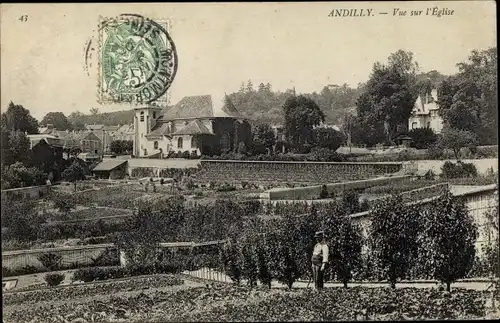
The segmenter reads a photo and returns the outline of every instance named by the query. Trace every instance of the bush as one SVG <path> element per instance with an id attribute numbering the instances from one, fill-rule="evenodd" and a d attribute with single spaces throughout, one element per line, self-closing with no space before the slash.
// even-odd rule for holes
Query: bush
<path id="1" fill-rule="evenodd" d="M 353 214 L 361 211 L 361 209 L 359 201 L 359 193 L 353 190 L 348 190 L 343 193 L 342 198 L 342 205 L 344 208 L 348 213 L 346 214 Z"/>
<path id="2" fill-rule="evenodd" d="M 219 192 L 223 192 L 236 191 L 236 187 L 232 185 L 225 183 L 225 184 L 221 186 L 216 189 Z"/>
<path id="3" fill-rule="evenodd" d="M 180 157 L 182 158 L 189 159 L 190 157 L 190 152 L 186 150 L 187 151 L 183 151 Z"/>
<path id="4" fill-rule="evenodd" d="M 474 164 L 470 163 L 464 163 L 460 161 L 456 163 L 450 162 L 451 161 L 446 161 L 441 168 L 442 172 L 440 176 L 446 179 L 456 178 L 473 177 L 477 177 L 477 169 Z"/>
<path id="5" fill-rule="evenodd" d="M 319 196 L 320 199 L 324 199 L 328 198 L 329 194 L 327 190 L 327 187 L 324 183 L 321 188 L 321 190 Z"/>
<path id="6" fill-rule="evenodd" d="M 76 200 L 73 195 L 73 194 L 62 193 L 58 192 L 51 192 L 50 194 L 50 198 L 53 202 L 54 203 L 54 207 L 58 209 L 59 211 L 64 213 L 68 213 L 73 209 L 76 207 Z"/>
<path id="7" fill-rule="evenodd" d="M 412 138 L 411 148 L 412 147 L 419 149 L 427 149 L 434 145 L 437 141 L 437 136 L 431 128 L 415 128 L 417 129 L 413 129 L 408 132 L 408 136 Z"/>
<path id="8" fill-rule="evenodd" d="M 60 269 L 61 265 L 62 257 L 63 256 L 51 253 L 46 253 L 39 256 L 38 259 L 41 262 L 44 267 L 51 271 L 54 271 Z"/>
<path id="9" fill-rule="evenodd" d="M 44 279 L 48 286 L 52 287 L 57 286 L 64 280 L 65 276 L 66 275 L 58 273 L 54 273 L 52 274 L 46 274 L 44 278 Z"/>
<path id="10" fill-rule="evenodd" d="M 92 259 L 92 266 L 97 266 L 95 267 L 104 266 L 110 266 L 119 265 L 120 261 L 119 254 L 116 248 L 106 248 L 103 253 L 102 253 L 97 257 Z"/>

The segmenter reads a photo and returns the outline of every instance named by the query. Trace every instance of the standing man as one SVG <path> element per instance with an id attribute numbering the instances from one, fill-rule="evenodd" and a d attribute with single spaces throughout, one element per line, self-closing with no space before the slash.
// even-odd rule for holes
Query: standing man
<path id="1" fill-rule="evenodd" d="M 312 261 L 312 267 L 313 277 L 315 284 L 315 289 L 318 290 L 322 289 L 324 284 L 323 278 L 326 265 L 328 262 L 329 253 L 329 249 L 325 239 L 324 233 L 323 231 L 319 231 L 315 233 L 316 244 L 314 248 L 311 261 Z"/>

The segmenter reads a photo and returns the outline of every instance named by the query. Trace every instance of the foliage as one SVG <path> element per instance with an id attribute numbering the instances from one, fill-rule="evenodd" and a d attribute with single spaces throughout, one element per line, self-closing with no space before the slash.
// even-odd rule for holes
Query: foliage
<path id="1" fill-rule="evenodd" d="M 352 214 L 363 211 L 365 210 L 361 210 L 359 199 L 360 199 L 359 193 L 354 190 L 348 190 L 343 192 L 342 197 L 342 205 L 345 210 L 346 210 L 347 214 Z"/>
<path id="2" fill-rule="evenodd" d="M 30 167 L 28 168 L 20 162 L 18 162 L 6 167 L 2 166 L 2 189 L 6 189 L 24 187 L 43 185 L 46 183 L 47 178 L 47 174 L 41 172 L 38 168 L 34 167 Z"/>
<path id="3" fill-rule="evenodd" d="M 301 95 L 290 97 L 284 102 L 283 109 L 285 118 L 284 131 L 287 142 L 298 149 L 299 146 L 314 144 L 314 136 L 313 127 L 318 125 L 325 120 L 324 114 L 316 103 L 312 100 Z"/>
<path id="4" fill-rule="evenodd" d="M 129 140 L 115 140 L 111 142 L 110 147 L 110 151 L 116 154 L 127 154 L 132 152 L 133 148 L 133 141 Z"/>
<path id="5" fill-rule="evenodd" d="M 459 73 L 443 81 L 441 85 L 438 89 L 438 98 L 440 107 L 439 112 L 442 117 L 445 124 L 453 128 L 472 132 L 482 144 L 497 144 L 498 140 L 497 134 L 498 122 L 497 83 L 497 49 L 494 47 L 481 51 L 473 50 L 470 55 L 467 62 L 458 63 Z"/>
<path id="6" fill-rule="evenodd" d="M 323 184 L 321 187 L 321 190 L 319 196 L 320 199 L 325 199 L 329 197 L 329 193 L 327 189 L 327 186 Z"/>
<path id="7" fill-rule="evenodd" d="M 460 161 L 456 163 L 451 162 L 447 161 L 441 166 L 441 177 L 447 179 L 456 178 L 477 177 L 478 175 L 476 167 L 473 163 L 464 163 Z"/>
<path id="8" fill-rule="evenodd" d="M 466 130 L 462 130 L 448 127 L 445 127 L 440 134 L 438 141 L 438 144 L 442 147 L 451 149 L 454 153 L 456 159 L 458 160 L 459 158 L 460 149 L 467 147 L 473 147 L 477 146 L 477 142 L 476 135 L 470 131 Z"/>
<path id="9" fill-rule="evenodd" d="M 8 232 L 2 232 L 2 240 L 6 240 L 13 237 L 21 241 L 26 241 L 35 240 L 39 230 L 39 226 L 45 221 L 38 213 L 35 207 L 36 206 L 36 202 L 32 200 L 26 200 L 18 201 L 7 198 L 2 203 L 1 212 L 2 228 L 8 227 Z"/>
<path id="10" fill-rule="evenodd" d="M 413 129 L 408 132 L 408 136 L 412 138 L 412 141 L 411 146 L 418 149 L 427 149 L 431 147 L 437 142 L 437 136 L 432 129 L 433 128 L 415 128 L 417 129 Z"/>
<path id="11" fill-rule="evenodd" d="M 65 169 L 61 175 L 63 179 L 64 179 L 70 182 L 74 183 L 75 192 L 76 190 L 77 181 L 82 180 L 84 180 L 86 174 L 85 170 L 80 163 L 76 160 L 74 160 L 72 164 L 67 168 Z"/>
<path id="12" fill-rule="evenodd" d="M 73 195 L 71 194 L 60 192 L 52 191 L 49 196 L 50 200 L 54 203 L 54 207 L 58 209 L 59 211 L 64 213 L 68 213 L 73 209 L 76 207 L 77 201 Z"/>
<path id="13" fill-rule="evenodd" d="M 52 287 L 57 286 L 64 280 L 65 276 L 64 274 L 57 273 L 53 273 L 51 274 L 46 274 L 44 277 L 44 279 L 48 286 Z"/>
<path id="14" fill-rule="evenodd" d="M 332 128 L 328 128 L 318 127 L 313 130 L 314 141 L 316 146 L 322 148 L 326 148 L 335 151 L 342 145 L 345 144 L 346 139 L 343 133 Z"/>
<path id="15" fill-rule="evenodd" d="M 392 289 L 358 287 L 347 290 L 339 289 L 327 289 L 320 293 L 313 293 L 308 290 L 263 290 L 255 291 L 245 287 L 223 284 L 178 289 L 164 287 L 182 284 L 182 280 L 174 276 L 157 276 L 136 278 L 128 280 L 68 287 L 60 290 L 28 291 L 24 293 L 10 293 L 5 295 L 5 321 L 24 323 L 34 320 L 38 322 L 45 322 L 57 317 L 69 322 L 81 322 L 93 317 L 95 321 L 108 321 L 119 320 L 144 322 L 154 320 L 164 322 L 191 322 L 196 321 L 219 322 L 231 322 L 248 320 L 281 322 L 294 321 L 350 321 L 413 320 L 480 319 L 487 316 L 486 294 L 480 291 L 462 289 L 448 293 L 432 289 L 412 288 Z M 145 288 L 142 293 L 125 294 L 121 292 Z M 114 295 L 105 302 L 97 301 L 104 295 Z M 69 304 L 58 300 L 71 300 Z M 32 305 L 33 300 L 37 300 L 36 306 Z M 154 290 L 158 286 L 162 286 L 161 290 Z"/>
<path id="16" fill-rule="evenodd" d="M 425 222 L 423 226 L 423 241 L 420 253 L 420 259 L 426 259 L 433 278 L 437 279 L 447 285 L 447 291 L 450 291 L 450 284 L 460 278 L 465 277 L 470 270 L 474 261 L 475 251 L 475 243 L 478 235 L 477 226 L 469 213 L 463 200 L 454 198 L 450 192 L 445 192 L 432 207 L 424 214 Z"/>
<path id="17" fill-rule="evenodd" d="M 374 64 L 371 76 L 357 102 L 357 113 L 358 117 L 357 126 L 357 131 L 362 133 L 359 139 L 359 135 L 353 136 L 356 141 L 366 142 L 368 144 L 374 144 L 373 139 L 380 140 L 382 134 L 386 134 L 388 141 L 392 141 L 395 137 L 396 132 L 398 125 L 405 125 L 410 115 L 415 101 L 417 97 L 416 80 L 416 73 L 418 69 L 418 64 L 413 61 L 413 53 L 400 50 L 389 56 L 388 65 L 384 65 L 378 62 Z"/>
<path id="18" fill-rule="evenodd" d="M 417 256 L 418 245 L 417 239 L 420 228 L 418 212 L 418 207 L 409 207 L 403 203 L 401 196 L 396 195 L 388 199 L 381 200 L 372 207 L 370 211 L 371 222 L 370 249 L 376 261 L 377 268 L 381 277 L 389 280 L 392 288 L 394 288 L 398 278 L 402 279 L 407 276 Z"/>
<path id="19" fill-rule="evenodd" d="M 26 132 L 29 134 L 38 134 L 38 123 L 36 119 L 30 115 L 29 110 L 24 108 L 22 105 L 16 105 L 11 101 L 6 111 L 2 113 L 0 122 L 2 127 L 9 131 L 19 131 L 23 133 Z"/>
<path id="20" fill-rule="evenodd" d="M 273 130 L 269 124 L 260 124 L 253 128 L 252 150 L 254 154 L 258 153 L 262 154 L 267 152 L 267 150 L 272 151 L 273 148 L 276 142 L 275 134 Z"/>
<path id="21" fill-rule="evenodd" d="M 359 227 L 353 223 L 347 212 L 341 208 L 337 207 L 334 212 L 327 217 L 324 226 L 329 235 L 327 238 L 330 250 L 330 262 L 332 265 L 332 271 L 337 274 L 338 279 L 343 282 L 345 288 L 347 284 L 361 268 L 362 264 L 362 254 L 363 238 L 362 233 Z"/>
<path id="22" fill-rule="evenodd" d="M 6 127 L 2 126 L 1 128 L 2 144 L 2 154 L 1 159 L 3 165 L 10 165 L 19 162 L 29 166 L 32 162 L 32 152 L 30 149 L 30 141 L 24 132 L 17 130 L 8 131 Z"/>
<path id="23" fill-rule="evenodd" d="M 61 266 L 62 256 L 57 254 L 51 253 L 44 253 L 38 257 L 38 259 L 42 264 L 44 267 L 51 271 L 55 271 L 60 269 Z"/>
<path id="24" fill-rule="evenodd" d="M 54 129 L 61 130 L 70 130 L 74 129 L 72 124 L 62 112 L 48 112 L 44 117 L 40 123 L 41 126 L 47 126 L 50 124 L 52 125 Z"/>

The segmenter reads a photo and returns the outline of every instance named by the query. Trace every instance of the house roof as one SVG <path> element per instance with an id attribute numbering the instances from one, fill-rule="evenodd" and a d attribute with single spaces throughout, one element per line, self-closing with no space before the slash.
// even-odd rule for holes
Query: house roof
<path id="1" fill-rule="evenodd" d="M 92 125 L 87 125 L 85 126 L 87 130 L 101 130 L 105 127 L 104 126 L 103 124 L 97 124 Z"/>
<path id="2" fill-rule="evenodd" d="M 113 126 L 104 126 L 103 129 L 105 131 L 114 132 L 119 131 L 117 130 L 121 127 L 116 125 L 115 125 Z"/>
<path id="3" fill-rule="evenodd" d="M 98 164 L 93 168 L 92 172 L 97 171 L 110 171 L 122 165 L 127 163 L 127 161 L 125 160 L 110 159 L 108 160 L 104 160 Z"/>
<path id="4" fill-rule="evenodd" d="M 197 96 L 187 96 L 181 99 L 178 103 L 171 107 L 168 107 L 163 111 L 163 115 L 157 118 L 165 121 L 177 119 L 204 118 L 225 117 L 243 118 L 229 98 L 225 97 L 220 109 L 216 110 L 214 106 L 213 100 L 211 95 L 199 95 Z"/>
<path id="5" fill-rule="evenodd" d="M 189 123 L 189 124 L 177 131 L 172 134 L 175 135 L 186 135 L 205 134 L 213 134 L 209 129 L 198 120 L 194 120 Z"/>
<path id="6" fill-rule="evenodd" d="M 117 130 L 118 133 L 126 133 L 128 132 L 133 133 L 134 131 L 134 126 L 133 124 L 129 124 L 127 125 L 123 125 L 118 129 Z"/>

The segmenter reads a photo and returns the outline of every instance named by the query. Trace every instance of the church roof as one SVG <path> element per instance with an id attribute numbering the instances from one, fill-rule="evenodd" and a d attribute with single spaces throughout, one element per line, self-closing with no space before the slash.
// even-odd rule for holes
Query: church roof
<path id="1" fill-rule="evenodd" d="M 160 123 L 155 125 L 152 130 L 147 136 L 158 136 L 167 135 L 169 134 L 168 123 Z"/>
<path id="2" fill-rule="evenodd" d="M 193 120 L 187 125 L 181 129 L 172 134 L 175 135 L 186 135 L 205 134 L 213 134 L 209 129 L 198 120 Z"/>
<path id="3" fill-rule="evenodd" d="M 167 107 L 164 111 L 161 120 L 165 121 L 177 119 L 204 118 L 223 117 L 244 118 L 237 110 L 233 103 L 226 96 L 220 110 L 216 110 L 214 106 L 213 100 L 211 95 L 198 95 L 196 96 L 187 96 L 181 99 L 178 103 L 171 107 Z"/>

